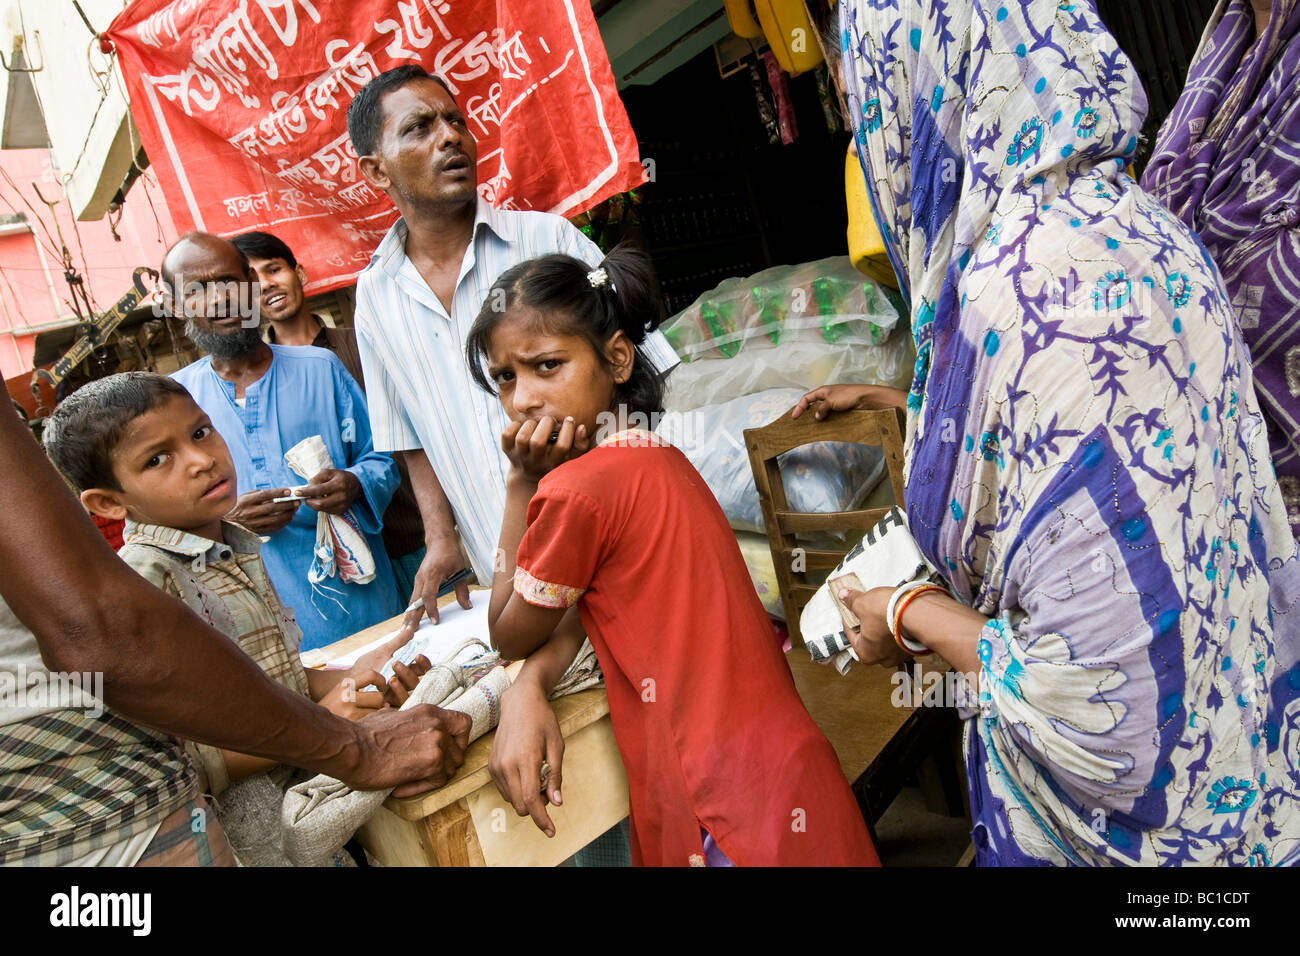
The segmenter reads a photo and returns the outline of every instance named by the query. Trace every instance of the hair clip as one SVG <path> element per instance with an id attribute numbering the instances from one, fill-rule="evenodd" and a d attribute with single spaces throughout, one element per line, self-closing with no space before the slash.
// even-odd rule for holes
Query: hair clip
<path id="1" fill-rule="evenodd" d="M 607 272 L 603 267 L 599 267 L 587 273 L 587 278 L 590 285 L 594 288 L 602 288 L 608 286 L 612 292 L 615 289 L 611 283 Z"/>

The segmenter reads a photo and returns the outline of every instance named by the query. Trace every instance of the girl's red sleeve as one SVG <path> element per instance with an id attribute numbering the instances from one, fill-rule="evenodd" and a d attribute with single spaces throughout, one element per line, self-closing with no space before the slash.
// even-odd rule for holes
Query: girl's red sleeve
<path id="1" fill-rule="evenodd" d="M 521 540 L 517 555 L 514 589 L 527 603 L 548 608 L 567 608 L 574 605 L 590 585 L 600 560 L 608 526 L 597 503 L 585 493 L 564 487 L 539 488 L 530 503 L 528 511 L 528 526 Z"/>

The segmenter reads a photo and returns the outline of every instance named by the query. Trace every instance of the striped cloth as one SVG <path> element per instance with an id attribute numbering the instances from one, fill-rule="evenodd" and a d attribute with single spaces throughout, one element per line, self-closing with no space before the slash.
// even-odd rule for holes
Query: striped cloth
<path id="1" fill-rule="evenodd" d="M 136 865 L 140 867 L 214 866 L 233 867 L 239 865 L 219 821 L 214 816 L 201 796 L 196 794 L 190 801 L 164 819 Z"/>
<path id="2" fill-rule="evenodd" d="M 594 266 L 604 257 L 599 248 L 563 218 L 545 213 L 495 210 L 480 198 L 470 244 L 463 259 L 449 314 L 404 252 L 408 228 L 399 218 L 382 242 L 357 282 L 355 321 L 367 389 L 374 446 L 379 451 L 424 449 L 447 497 L 479 581 L 490 583 L 502 516 L 508 463 L 500 449 L 500 435 L 509 422 L 498 400 L 471 382 L 464 351 L 465 338 L 493 282 L 507 269 L 530 258 L 553 253 L 569 254 Z M 677 365 L 677 357 L 660 332 L 648 336 L 643 348 L 657 367 L 666 371 Z"/>
<path id="3" fill-rule="evenodd" d="M 290 610 L 282 605 L 259 556 L 260 538 L 237 524 L 222 522 L 223 543 L 175 529 L 127 521 L 122 558 L 157 587 L 176 597 L 241 647 L 271 679 L 292 691 L 309 697 L 307 678 L 297 650 L 301 637 Z M 212 795 L 217 817 L 239 861 L 246 866 L 289 865 L 279 846 L 279 809 L 285 789 L 301 775 L 287 765 L 231 782 L 221 749 L 187 742 L 187 750 L 201 771 L 200 783 L 204 792 Z"/>
<path id="4" fill-rule="evenodd" d="M 195 775 L 174 740 L 133 725 L 109 711 L 94 719 L 81 710 L 62 710 L 6 725 L 0 733 L 0 865 L 47 866 L 63 865 L 157 827 L 162 820 L 197 794 Z"/>
<path id="5" fill-rule="evenodd" d="M 308 697 L 307 678 L 298 653 L 300 635 L 291 609 L 282 605 L 259 556 L 260 538 L 238 525 L 222 522 L 225 544 L 175 529 L 127 520 L 121 557 L 151 583 L 185 603 L 214 628 L 234 640 L 269 677 L 292 691 Z M 189 743 L 190 752 L 202 766 L 204 791 L 219 795 L 230 784 L 220 749 Z"/>
<path id="6" fill-rule="evenodd" d="M 196 792 L 196 780 L 178 744 L 169 737 L 137 727 L 105 709 L 92 693 L 42 695 L 38 701 L 19 688 L 32 688 L 41 680 L 48 689 L 52 678 L 43 663 L 35 636 L 0 598 L 0 865 L 63 865 L 103 849 L 107 855 L 125 856 L 124 844 L 141 841 L 173 810 Z"/>

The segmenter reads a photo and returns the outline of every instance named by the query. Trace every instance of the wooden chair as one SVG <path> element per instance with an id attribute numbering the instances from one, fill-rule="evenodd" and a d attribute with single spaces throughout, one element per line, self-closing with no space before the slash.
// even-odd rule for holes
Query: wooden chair
<path id="1" fill-rule="evenodd" d="M 832 570 L 848 551 L 806 548 L 797 543 L 797 533 L 854 529 L 864 531 L 874 526 L 889 508 L 821 513 L 791 512 L 777 460 L 779 456 L 802 445 L 823 441 L 846 442 L 878 446 L 884 451 L 895 502 L 903 502 L 903 413 L 898 409 L 840 412 L 818 422 L 810 409 L 798 419 L 792 419 L 789 411 L 765 427 L 743 431 L 759 496 L 763 517 L 791 638 L 803 641 L 798 629 L 801 612 L 818 588 L 807 580 L 807 571 Z"/>
<path id="2" fill-rule="evenodd" d="M 791 640 L 795 645 L 788 657 L 794 679 L 806 707 L 835 749 L 874 839 L 874 825 L 905 783 L 914 777 L 921 782 L 928 808 L 959 816 L 966 808 L 951 746 L 957 723 L 955 712 L 942 708 L 894 707 L 893 692 L 900 679 L 887 669 L 858 665 L 843 677 L 831 666 L 813 663 L 804 648 L 799 626 L 802 611 L 818 588 L 807 573 L 834 569 L 848 550 L 802 547 L 795 535 L 802 533 L 849 529 L 868 530 L 888 511 L 887 507 L 831 513 L 803 513 L 790 510 L 777 458 L 802 445 L 825 441 L 848 442 L 879 446 L 884 452 L 895 503 L 903 500 L 903 413 L 897 409 L 839 412 L 819 423 L 810 410 L 795 421 L 788 412 L 770 425 L 744 432 Z"/>

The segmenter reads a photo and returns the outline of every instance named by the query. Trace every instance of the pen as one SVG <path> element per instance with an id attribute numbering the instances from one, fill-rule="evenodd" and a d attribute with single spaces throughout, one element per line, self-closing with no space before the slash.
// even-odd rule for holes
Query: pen
<path id="1" fill-rule="evenodd" d="M 440 597 L 453 590 L 455 586 L 468 578 L 473 572 L 471 568 L 463 568 L 444 580 L 439 587 L 438 596 Z M 426 606 L 423 598 L 418 598 L 408 606 L 403 613 L 408 613 Z"/>

